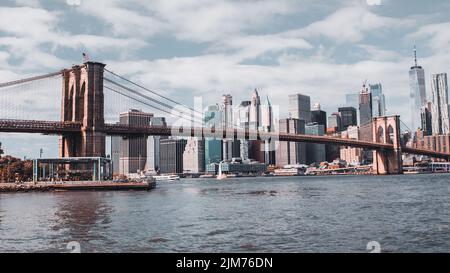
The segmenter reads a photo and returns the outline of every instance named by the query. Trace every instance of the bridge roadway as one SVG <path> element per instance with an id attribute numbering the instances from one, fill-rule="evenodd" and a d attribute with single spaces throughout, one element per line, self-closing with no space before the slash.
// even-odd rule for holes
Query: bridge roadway
<path id="1" fill-rule="evenodd" d="M 152 135 L 209 138 L 227 139 L 268 140 L 311 143 L 353 147 L 360 148 L 389 151 L 394 149 L 393 145 L 372 142 L 323 136 L 315 136 L 298 134 L 280 133 L 271 133 L 256 131 L 233 129 L 225 131 L 221 131 L 205 128 L 194 128 L 151 126 L 138 127 L 118 124 L 105 124 L 103 128 L 97 131 L 103 132 L 107 135 L 112 135 L 128 137 Z M 0 120 L 0 133 L 36 133 L 50 135 L 76 134 L 82 132 L 82 124 L 77 122 L 40 121 L 28 120 Z M 421 155 L 444 159 L 450 161 L 450 154 L 430 150 L 418 149 L 407 147 L 402 147 L 402 152 L 410 154 Z"/>

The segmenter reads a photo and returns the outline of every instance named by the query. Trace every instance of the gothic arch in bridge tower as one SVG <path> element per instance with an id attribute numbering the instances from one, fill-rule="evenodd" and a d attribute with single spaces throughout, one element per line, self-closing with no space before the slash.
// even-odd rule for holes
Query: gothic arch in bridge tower
<path id="1" fill-rule="evenodd" d="M 387 142 L 388 144 L 392 144 L 394 143 L 393 140 L 395 137 L 394 133 L 394 129 L 392 125 L 389 125 L 387 131 Z"/>
<path id="2" fill-rule="evenodd" d="M 385 131 L 383 127 L 381 126 L 379 126 L 377 132 L 377 137 L 376 142 L 379 143 L 385 143 L 384 140 L 384 131 Z"/>
<path id="3" fill-rule="evenodd" d="M 373 119 L 372 123 L 373 141 L 378 143 L 391 144 L 394 146 L 393 150 L 387 149 L 381 149 L 373 151 L 374 155 L 374 171 L 378 174 L 399 174 L 403 173 L 402 150 L 401 145 L 400 124 L 400 120 L 399 116 L 391 116 L 387 117 L 378 117 Z"/>

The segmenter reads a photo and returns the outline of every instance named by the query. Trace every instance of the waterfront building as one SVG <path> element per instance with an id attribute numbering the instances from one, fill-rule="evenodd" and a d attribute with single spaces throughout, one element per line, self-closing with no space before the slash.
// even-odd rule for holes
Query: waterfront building
<path id="1" fill-rule="evenodd" d="M 373 85 L 369 85 L 370 91 L 372 98 L 372 117 L 379 117 L 386 116 L 386 107 L 385 96 L 383 93 L 382 85 L 379 83 Z"/>
<path id="2" fill-rule="evenodd" d="M 205 170 L 205 140 L 196 138 L 188 138 L 183 155 L 183 173 L 203 173 Z"/>
<path id="3" fill-rule="evenodd" d="M 342 130 L 348 130 L 346 129 L 350 126 L 357 126 L 357 110 L 353 107 L 349 106 L 351 107 L 340 107 L 338 110 L 339 113 L 341 118 L 341 124 Z"/>
<path id="4" fill-rule="evenodd" d="M 183 157 L 184 151 L 188 140 L 182 139 L 162 139 L 160 142 L 160 173 L 165 174 L 178 174 L 183 173 Z"/>
<path id="5" fill-rule="evenodd" d="M 228 174 L 243 175 L 260 175 L 266 173 L 268 168 L 268 165 L 264 163 L 254 162 L 247 163 L 242 161 L 240 158 L 236 158 L 229 162 L 222 162 L 217 164 L 215 163 L 208 165 L 206 171 L 209 174 L 218 174 L 219 164 L 222 170 L 222 173 Z"/>
<path id="6" fill-rule="evenodd" d="M 295 94 L 293 95 L 289 95 L 289 109 L 290 117 L 294 119 L 297 119 L 302 120 L 306 123 L 310 123 L 311 121 L 311 102 L 310 97 L 305 95 L 299 94 Z"/>
<path id="7" fill-rule="evenodd" d="M 113 175 L 117 175 L 120 174 L 120 162 L 121 152 L 120 152 L 122 137 L 120 136 L 112 136 L 111 139 L 111 160 Z"/>
<path id="8" fill-rule="evenodd" d="M 364 150 L 361 148 L 345 147 L 341 147 L 340 150 L 340 158 L 345 161 L 347 162 L 347 164 L 355 166 L 359 165 L 363 162 L 364 158 Z M 349 126 L 346 131 L 343 131 L 341 135 L 342 138 L 349 139 L 359 140 L 360 138 L 360 131 L 358 126 Z"/>
<path id="9" fill-rule="evenodd" d="M 319 164 L 325 161 L 326 161 L 326 151 L 325 144 L 319 144 L 311 143 L 306 145 L 306 164 Z M 322 136 L 325 135 L 325 126 L 317 123 L 310 123 L 305 126 L 305 134 L 308 135 Z"/>
<path id="10" fill-rule="evenodd" d="M 222 148 L 223 148 L 222 144 L 222 140 L 214 139 L 206 139 L 205 142 L 205 165 L 207 165 L 213 163 L 218 163 L 222 161 Z"/>
<path id="11" fill-rule="evenodd" d="M 321 110 L 321 108 L 320 103 L 315 103 L 311 112 L 311 123 L 316 123 L 319 125 L 323 125 L 326 129 L 327 127 L 327 114 L 326 112 Z"/>
<path id="12" fill-rule="evenodd" d="M 364 125 L 372 122 L 373 113 L 372 110 L 372 95 L 369 90 L 370 89 L 366 88 L 366 84 L 364 84 L 359 96 L 359 101 L 360 125 Z"/>
<path id="13" fill-rule="evenodd" d="M 432 75 L 432 101 L 433 105 L 432 110 L 432 130 L 434 135 L 450 134 L 449 104 L 448 101 L 448 89 L 447 74 L 445 73 L 438 74 Z"/>
<path id="14" fill-rule="evenodd" d="M 278 142 L 278 148 L 276 152 L 276 165 L 281 167 L 286 165 L 305 164 L 306 162 L 306 157 L 305 153 L 306 151 L 306 147 L 305 143 L 285 142 Z M 281 119 L 279 122 L 279 129 L 280 133 L 305 134 L 305 124 L 304 120 L 293 118 L 289 118 L 287 119 Z"/>
<path id="15" fill-rule="evenodd" d="M 426 91 L 425 76 L 425 72 L 422 66 L 418 66 L 417 55 L 417 51 L 414 47 L 414 57 L 415 65 L 410 69 L 409 74 L 410 91 L 411 127 L 412 130 L 416 130 L 420 125 L 420 117 L 421 109 L 427 102 Z"/>
<path id="16" fill-rule="evenodd" d="M 167 139 L 167 137 L 165 136 L 148 136 L 147 141 L 147 156 L 146 165 L 145 169 L 152 172 L 158 172 L 160 168 L 160 143 L 161 139 Z M 150 121 L 150 125 L 155 126 L 161 126 L 166 127 L 167 125 L 166 119 L 163 117 L 152 117 Z"/>
<path id="17" fill-rule="evenodd" d="M 417 140 L 415 144 L 415 148 L 422 149 L 430 150 L 438 152 L 446 153 L 450 153 L 450 135 L 433 135 L 429 136 L 424 133 L 419 133 L 424 131 L 419 131 L 417 135 Z"/>
<path id="18" fill-rule="evenodd" d="M 135 173 L 140 170 L 144 170 L 146 165 L 147 153 L 147 140 L 144 136 L 142 137 L 136 137 L 123 139 L 120 143 L 121 147 L 120 150 L 121 154 L 120 157 L 119 169 L 121 174 L 126 174 Z M 132 109 L 127 112 L 120 114 L 120 124 L 124 125 L 137 126 L 148 126 L 150 122 L 153 117 L 153 113 L 146 113 L 136 109 Z"/>
<path id="19" fill-rule="evenodd" d="M 223 144 L 221 139 L 216 139 L 207 138 L 205 141 L 205 165 L 213 163 L 217 163 L 222 162 L 223 158 L 222 154 Z M 212 129 L 218 129 L 222 128 L 222 113 L 218 104 L 214 105 L 208 106 L 207 110 L 205 113 L 205 128 Z"/>

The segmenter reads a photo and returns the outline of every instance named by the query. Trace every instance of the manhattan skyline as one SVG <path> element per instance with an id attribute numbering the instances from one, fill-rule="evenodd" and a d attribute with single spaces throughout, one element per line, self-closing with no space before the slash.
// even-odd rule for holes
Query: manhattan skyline
<path id="1" fill-rule="evenodd" d="M 406 1 L 383 1 L 381 5 L 368 5 L 366 1 L 331 1 L 325 5 L 309 1 L 267 1 L 193 1 L 175 5 L 156 0 L 149 8 L 141 0 L 124 3 L 117 1 L 80 1 L 79 5 L 63 3 L 57 4 L 52 1 L 9 1 L 0 8 L 0 78 L 5 81 L 21 78 L 23 74 L 32 75 L 81 62 L 81 52 L 87 51 L 92 59 L 108 63 L 108 68 L 169 95 L 183 98 L 189 104 L 193 104 L 192 96 L 202 96 L 206 106 L 218 102 L 222 94 L 231 94 L 236 102 L 246 99 L 251 91 L 257 88 L 264 97 L 267 93 L 274 105 L 288 105 L 287 96 L 297 92 L 311 96 L 312 103 L 319 102 L 329 114 L 345 104 L 345 94 L 358 92 L 365 78 L 371 83 L 381 83 L 386 97 L 389 114 L 400 114 L 406 122 L 409 117 L 409 104 L 402 103 L 410 97 L 408 70 L 414 64 L 413 45 L 417 45 L 420 63 L 425 68 L 426 88 L 429 96 L 431 74 L 448 72 L 450 38 L 446 32 L 449 23 L 444 11 L 450 6 L 444 0 L 425 3 Z M 37 156 L 40 146 L 50 157 L 54 141 L 48 137 L 11 135 L 0 135 L 6 151 L 19 156 Z M 20 142 L 39 138 L 40 143 L 21 150 Z M 202 16 L 207 16 L 208 24 L 201 24 Z M 135 7 L 143 7 L 140 12 Z"/>

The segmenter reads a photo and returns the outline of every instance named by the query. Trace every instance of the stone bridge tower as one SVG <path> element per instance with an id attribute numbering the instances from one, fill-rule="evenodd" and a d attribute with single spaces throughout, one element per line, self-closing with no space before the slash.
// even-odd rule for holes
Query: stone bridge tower
<path id="1" fill-rule="evenodd" d="M 63 135 L 60 140 L 59 153 L 60 157 L 105 157 L 105 135 L 102 131 L 104 124 L 104 99 L 103 84 L 104 64 L 95 62 L 88 62 L 82 65 L 73 66 L 72 69 L 63 70 L 61 116 L 61 121 L 66 122 L 78 122 L 82 124 L 82 130 L 79 134 Z"/>
<path id="2" fill-rule="evenodd" d="M 373 158 L 374 162 L 374 170 L 375 174 L 383 175 L 392 174 L 402 174 L 403 172 L 402 149 L 400 127 L 400 116 L 389 116 L 387 117 L 381 117 L 373 118 L 372 125 L 373 141 L 378 143 L 391 144 L 394 146 L 394 150 L 375 150 Z"/>

